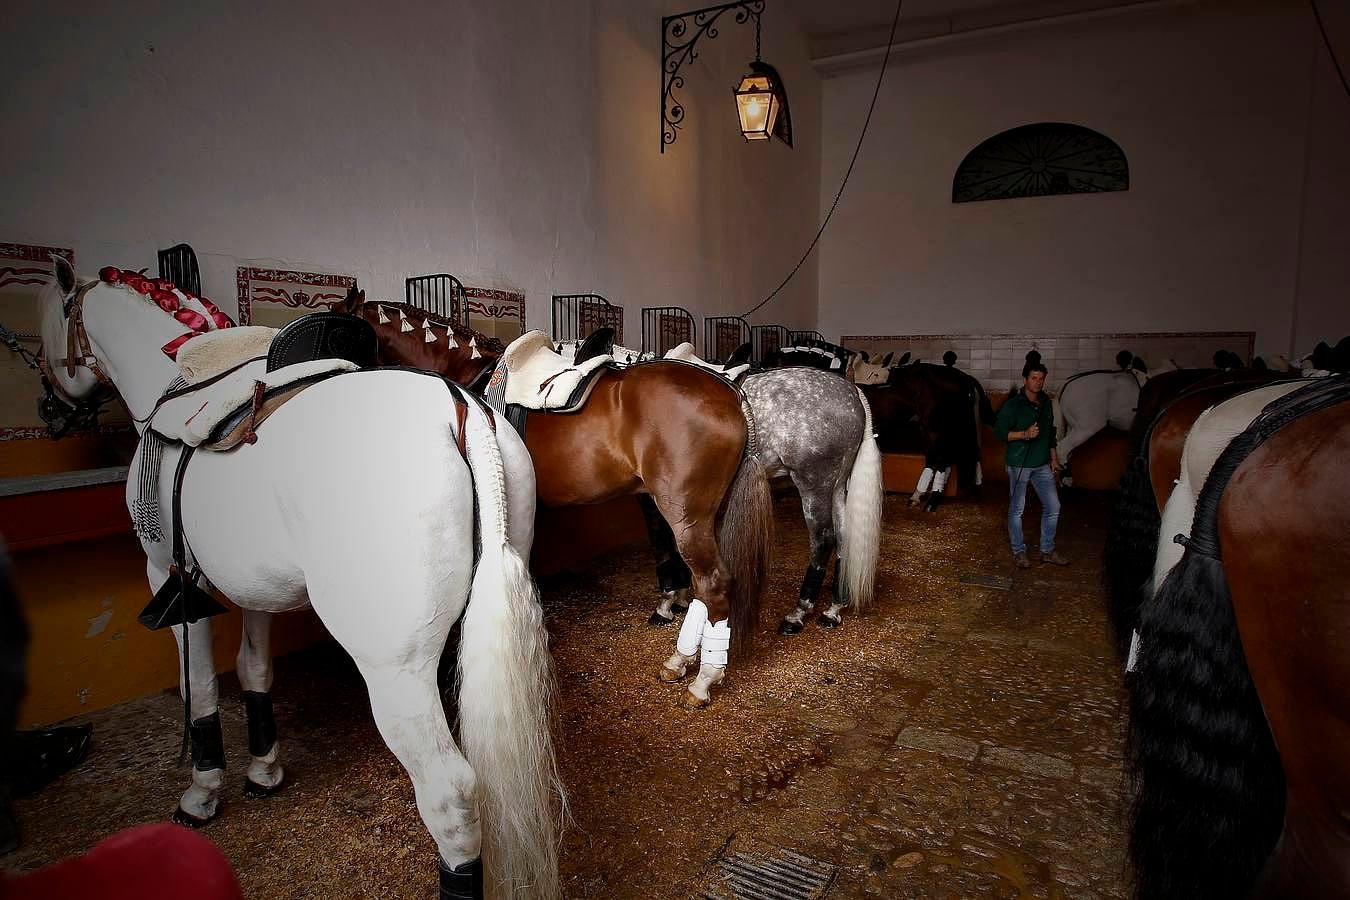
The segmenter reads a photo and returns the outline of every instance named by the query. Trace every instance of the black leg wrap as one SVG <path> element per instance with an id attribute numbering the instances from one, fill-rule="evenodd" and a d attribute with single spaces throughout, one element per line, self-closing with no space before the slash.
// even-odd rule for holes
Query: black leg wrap
<path id="1" fill-rule="evenodd" d="M 451 869 L 443 861 L 438 859 L 439 871 L 440 900 L 484 900 L 484 883 L 481 856 Z"/>
<path id="2" fill-rule="evenodd" d="M 808 609 L 813 605 L 818 597 L 827 573 L 824 566 L 809 565 L 807 569 L 802 583 L 799 596 L 801 606 Z"/>
<path id="3" fill-rule="evenodd" d="M 269 753 L 276 743 L 277 733 L 270 693 L 264 692 L 243 691 L 243 697 L 246 707 L 249 751 L 252 756 L 261 757 Z"/>
<path id="4" fill-rule="evenodd" d="M 192 721 L 189 730 L 193 767 L 198 771 L 206 771 L 225 768 L 222 732 L 218 710 L 210 715 Z"/>
<path id="5" fill-rule="evenodd" d="M 840 558 L 836 557 L 834 565 L 833 579 L 831 589 L 832 598 L 834 603 L 844 605 L 848 604 L 848 599 L 845 595 L 845 586 L 841 574 L 842 567 Z"/>

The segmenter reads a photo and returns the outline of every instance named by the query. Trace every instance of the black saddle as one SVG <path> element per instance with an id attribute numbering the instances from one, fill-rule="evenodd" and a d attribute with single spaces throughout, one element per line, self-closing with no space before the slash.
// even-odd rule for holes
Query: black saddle
<path id="1" fill-rule="evenodd" d="M 299 317 L 282 328 L 270 343 L 265 370 L 271 372 L 288 365 L 322 359 L 344 359 L 363 367 L 375 366 L 376 361 L 377 339 L 373 326 L 362 318 L 338 312 L 318 312 Z"/>
<path id="2" fill-rule="evenodd" d="M 611 354 L 616 334 L 615 329 L 611 327 L 601 327 L 590 334 L 578 348 L 572 364 L 576 366 L 596 356 Z"/>

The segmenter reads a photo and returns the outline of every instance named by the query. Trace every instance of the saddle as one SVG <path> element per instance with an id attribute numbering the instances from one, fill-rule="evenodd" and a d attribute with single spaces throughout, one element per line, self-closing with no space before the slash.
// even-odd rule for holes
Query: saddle
<path id="1" fill-rule="evenodd" d="M 170 575 L 137 619 L 152 630 L 197 621 L 226 611 L 205 588 L 197 586 L 202 574 L 194 560 L 190 566 L 181 518 L 181 497 L 186 468 L 197 448 L 220 452 L 257 441 L 257 427 L 288 400 L 315 383 L 374 363 L 376 341 L 372 325 L 358 318 L 338 313 L 317 313 L 298 318 L 281 329 L 226 329 L 202 337 L 244 332 L 240 337 L 218 337 L 202 344 L 200 338 L 185 344 L 199 343 L 180 380 L 173 384 L 149 416 L 143 444 L 139 495 L 133 504 L 139 532 L 149 540 L 159 540 L 159 478 L 164 448 L 172 443 L 182 447 L 172 485 L 172 565 Z M 140 522 L 151 526 L 143 533 Z"/>
<path id="2" fill-rule="evenodd" d="M 520 336 L 508 346 L 503 356 L 505 374 L 504 403 L 532 410 L 558 412 L 574 412 L 582 407 L 606 365 L 614 361 L 606 342 L 612 342 L 613 330 L 605 328 L 596 332 L 579 348 L 574 361 L 570 362 L 555 350 L 551 340 L 543 331 L 535 330 Z"/>
<path id="3" fill-rule="evenodd" d="M 751 365 L 747 362 L 737 362 L 740 350 L 732 354 L 732 361 L 725 365 L 721 365 L 705 361 L 696 355 L 693 345 L 689 342 L 683 342 L 670 350 L 664 355 L 664 359 L 683 361 L 712 371 L 722 376 L 734 384 L 751 370 Z"/>

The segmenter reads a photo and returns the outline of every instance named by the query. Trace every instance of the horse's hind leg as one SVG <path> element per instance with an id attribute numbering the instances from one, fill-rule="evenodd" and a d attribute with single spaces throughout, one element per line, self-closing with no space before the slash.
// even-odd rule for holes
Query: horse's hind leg
<path id="1" fill-rule="evenodd" d="M 438 690 L 434 664 L 415 670 L 384 664 L 377 665 L 359 664 L 369 692 L 374 718 L 381 736 L 408 773 L 414 787 L 417 806 L 423 822 L 437 845 L 441 863 L 441 896 L 482 898 L 481 821 L 477 799 L 477 776 L 452 738 Z"/>
<path id="2" fill-rule="evenodd" d="M 677 639 L 676 652 L 662 665 L 661 676 L 662 681 L 673 682 L 682 679 L 697 655 L 701 662 L 698 675 L 685 692 L 681 702 L 688 708 L 699 709 L 711 703 L 711 688 L 724 679 L 731 638 L 729 587 L 726 565 L 719 552 L 712 529 L 712 516 L 707 516 L 694 525 L 675 528 L 677 544 L 682 556 L 692 571 L 696 597 L 691 601 Z"/>
<path id="3" fill-rule="evenodd" d="M 243 613 L 243 634 L 237 657 L 237 673 L 242 687 L 247 715 L 250 764 L 246 775 L 245 794 L 251 797 L 269 796 L 282 788 L 284 771 L 280 763 L 270 690 L 272 679 L 272 658 L 270 642 L 271 613 L 245 609 Z"/>
<path id="4" fill-rule="evenodd" d="M 778 630 L 781 635 L 794 635 L 801 631 L 806 617 L 813 609 L 825 580 L 830 558 L 837 548 L 837 523 L 842 522 L 843 504 L 841 495 L 838 503 L 834 503 L 825 490 L 818 486 L 798 482 L 797 486 L 801 495 L 802 507 L 810 539 L 811 557 L 801 587 L 796 607 L 783 618 Z"/>
<path id="5" fill-rule="evenodd" d="M 836 557 L 831 591 L 832 599 L 830 607 L 820 614 L 818 625 L 825 628 L 834 628 L 842 624 L 842 612 L 852 601 L 841 578 L 842 558 Z M 846 486 L 842 485 L 833 493 L 832 504 L 833 519 L 837 533 L 844 527 L 846 507 Z M 840 548 L 846 552 L 848 548 Z"/>
<path id="6" fill-rule="evenodd" d="M 219 795 L 224 782 L 225 759 L 218 707 L 218 689 L 212 654 L 211 624 L 209 619 L 201 619 L 187 627 L 189 672 L 181 672 L 181 665 L 185 627 L 179 624 L 171 627 L 178 644 L 180 664 L 180 692 L 190 692 L 190 746 L 192 761 L 192 783 L 180 799 L 178 808 L 172 816 L 175 823 L 197 827 L 217 816 Z"/>

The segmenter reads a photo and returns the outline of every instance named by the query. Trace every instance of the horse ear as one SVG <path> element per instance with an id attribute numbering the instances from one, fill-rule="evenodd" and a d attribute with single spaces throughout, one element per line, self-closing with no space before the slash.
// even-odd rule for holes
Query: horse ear
<path id="1" fill-rule="evenodd" d="M 75 271 L 70 261 L 63 256 L 56 254 L 51 254 L 51 258 L 54 268 L 54 281 L 61 293 L 62 298 L 69 298 L 77 288 L 77 279 Z"/>
<path id="2" fill-rule="evenodd" d="M 752 355 L 752 343 L 746 342 L 736 348 L 729 357 L 724 365 L 731 366 L 743 364 L 749 362 Z"/>
<path id="3" fill-rule="evenodd" d="M 1135 356 L 1131 359 L 1130 368 L 1145 374 L 1148 374 L 1148 367 L 1145 361 L 1141 357 Z"/>
<path id="4" fill-rule="evenodd" d="M 1133 356 L 1130 350 L 1122 349 L 1116 354 L 1115 359 L 1116 364 L 1119 369 L 1127 369 L 1131 367 Z"/>
<path id="5" fill-rule="evenodd" d="M 365 294 L 363 290 L 359 290 L 354 283 L 348 290 L 346 296 L 339 306 L 339 311 L 348 314 L 355 315 L 358 308 L 365 300 Z"/>
<path id="6" fill-rule="evenodd" d="M 894 352 L 889 352 L 882 358 L 881 365 L 885 368 L 889 368 L 893 362 Z"/>

